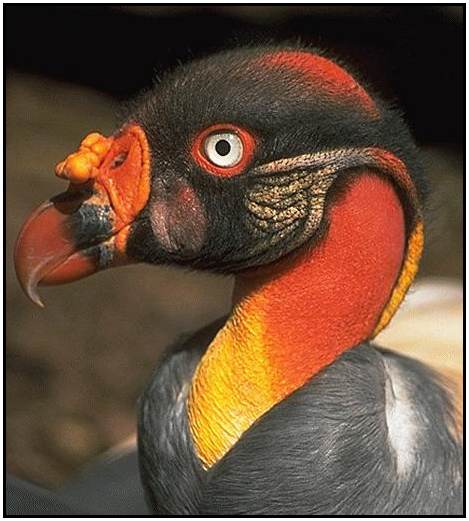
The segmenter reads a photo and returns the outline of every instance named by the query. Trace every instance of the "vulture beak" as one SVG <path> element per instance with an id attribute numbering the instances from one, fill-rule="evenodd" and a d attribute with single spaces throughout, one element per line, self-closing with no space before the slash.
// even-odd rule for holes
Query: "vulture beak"
<path id="1" fill-rule="evenodd" d="M 96 133 L 89 134 L 82 142 L 78 151 L 70 155 L 56 167 L 56 175 L 71 182 L 68 190 L 44 203 L 32 213 L 23 226 L 16 243 L 14 256 L 17 276 L 24 291 L 34 303 L 43 306 L 37 291 L 37 285 L 47 285 L 60 284 L 80 279 L 102 269 L 132 262 L 126 255 L 126 244 L 131 225 L 148 200 L 150 191 L 150 152 L 145 134 L 139 126 L 131 124 L 109 139 Z"/>

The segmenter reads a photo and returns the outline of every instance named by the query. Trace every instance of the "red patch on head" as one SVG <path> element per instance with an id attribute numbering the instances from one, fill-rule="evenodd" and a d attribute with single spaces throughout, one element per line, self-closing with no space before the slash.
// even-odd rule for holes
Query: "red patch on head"
<path id="1" fill-rule="evenodd" d="M 258 64 L 264 67 L 279 68 L 284 68 L 298 73 L 312 86 L 328 96 L 342 102 L 351 103 L 357 103 L 370 114 L 376 117 L 378 113 L 376 105 L 368 94 L 356 81 L 349 73 L 333 62 L 321 56 L 302 51 L 279 51 L 281 52 L 267 54 L 258 61 Z"/>

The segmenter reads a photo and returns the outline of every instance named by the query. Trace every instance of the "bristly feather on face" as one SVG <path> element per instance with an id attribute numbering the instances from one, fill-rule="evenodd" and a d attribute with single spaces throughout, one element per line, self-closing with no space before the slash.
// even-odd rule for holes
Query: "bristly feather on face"
<path id="1" fill-rule="evenodd" d="M 133 226 L 127 248 L 128 255 L 144 262 L 157 263 L 167 262 L 228 273 L 271 262 L 310 241 L 319 240 L 327 225 L 327 204 L 332 194 L 346 187 L 348 174 L 353 174 L 354 168 L 363 166 L 382 171 L 382 163 L 373 154 L 374 150 L 386 150 L 405 163 L 416 186 L 421 205 L 425 195 L 413 142 L 399 114 L 368 94 L 352 76 L 316 51 L 294 48 L 265 47 L 226 52 L 180 67 L 130 105 L 125 120 L 142 126 L 151 145 L 152 162 L 152 197 Z M 201 133 L 213 126 L 242 129 L 254 140 L 252 156 L 244 167 L 234 175 L 215 175 L 194 159 L 193 144 Z M 415 211 L 404 190 L 397 184 L 402 196 L 410 231 Z"/>

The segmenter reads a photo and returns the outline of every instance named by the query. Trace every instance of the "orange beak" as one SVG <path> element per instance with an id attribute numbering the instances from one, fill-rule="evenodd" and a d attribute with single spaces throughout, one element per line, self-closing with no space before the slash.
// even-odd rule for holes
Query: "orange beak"
<path id="1" fill-rule="evenodd" d="M 106 138 L 96 133 L 88 135 L 82 142 L 79 149 L 56 167 L 56 175 L 70 181 L 69 190 L 44 203 L 32 213 L 23 226 L 17 239 L 14 256 L 16 272 L 21 286 L 32 301 L 43 306 L 37 291 L 37 285 L 60 284 L 80 279 L 102 269 L 132 262 L 126 254 L 127 239 L 132 223 L 148 201 L 150 190 L 150 151 L 144 131 L 136 125 L 126 127 L 116 135 Z"/>

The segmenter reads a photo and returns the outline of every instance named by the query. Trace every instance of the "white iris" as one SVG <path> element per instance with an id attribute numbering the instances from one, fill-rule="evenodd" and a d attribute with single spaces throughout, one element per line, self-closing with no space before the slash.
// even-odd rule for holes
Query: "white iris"
<path id="1" fill-rule="evenodd" d="M 232 167 L 239 163 L 243 154 L 243 143 L 237 134 L 230 132 L 214 133 L 207 137 L 204 144 L 204 149 L 206 157 L 217 166 L 222 167 Z"/>

